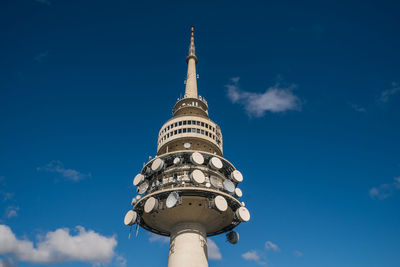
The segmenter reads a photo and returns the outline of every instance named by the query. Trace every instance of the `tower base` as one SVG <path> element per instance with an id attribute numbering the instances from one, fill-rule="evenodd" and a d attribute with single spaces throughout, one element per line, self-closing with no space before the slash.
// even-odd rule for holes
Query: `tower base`
<path id="1" fill-rule="evenodd" d="M 197 223 L 179 223 L 172 228 L 171 235 L 169 254 L 168 267 L 208 267 L 207 242 L 206 236 L 206 232 L 204 228 L 201 224 Z"/>

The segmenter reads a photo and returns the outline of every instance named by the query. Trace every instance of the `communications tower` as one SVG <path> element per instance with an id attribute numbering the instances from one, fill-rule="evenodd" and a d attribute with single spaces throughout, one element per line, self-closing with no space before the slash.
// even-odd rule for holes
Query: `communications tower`
<path id="1" fill-rule="evenodd" d="M 178 100 L 173 109 L 173 117 L 164 124 L 158 134 L 157 156 L 144 165 L 140 173 L 135 176 L 132 184 L 137 187 L 138 195 L 132 199 L 133 209 L 127 212 L 124 221 L 126 225 L 130 226 L 136 223 L 141 227 L 156 234 L 170 237 L 168 267 L 208 267 L 207 242 L 207 237 L 225 233 L 229 242 L 235 244 L 240 236 L 232 230 L 242 222 L 248 222 L 251 214 L 240 200 L 242 192 L 238 186 L 243 180 L 242 174 L 227 160 L 223 156 L 223 144 L 221 130 L 217 124 L 209 119 L 207 102 L 204 98 L 198 95 L 196 67 L 198 60 L 195 54 L 194 35 L 194 26 L 191 30 L 189 53 L 186 59 L 188 66 L 185 92 L 184 97 Z"/>

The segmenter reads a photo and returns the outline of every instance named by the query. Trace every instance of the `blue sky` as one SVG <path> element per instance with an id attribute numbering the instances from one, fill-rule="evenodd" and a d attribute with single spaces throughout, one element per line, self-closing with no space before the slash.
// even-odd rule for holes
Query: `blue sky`
<path id="1" fill-rule="evenodd" d="M 11 0 L 0 3 L 0 250 L 1 266 L 90 266 L 99 262 L 107 266 L 166 266 L 169 244 L 141 229 L 138 236 L 128 239 L 129 231 L 123 224 L 123 218 L 135 193 L 131 182 L 145 161 L 156 153 L 156 138 L 161 125 L 171 117 L 171 110 L 177 98 L 183 94 L 190 25 L 195 25 L 199 93 L 207 98 L 211 118 L 221 126 L 224 139 L 224 156 L 244 174 L 243 198 L 252 215 L 251 222 L 239 225 L 240 241 L 236 246 L 226 243 L 223 236 L 213 237 L 211 266 L 332 267 L 398 267 L 400 260 L 400 155 L 400 32 L 400 5 L 394 1 L 221 1 L 182 2 L 162 1 L 143 2 L 123 0 L 113 1 Z M 78 247 L 79 239 L 88 251 Z"/>

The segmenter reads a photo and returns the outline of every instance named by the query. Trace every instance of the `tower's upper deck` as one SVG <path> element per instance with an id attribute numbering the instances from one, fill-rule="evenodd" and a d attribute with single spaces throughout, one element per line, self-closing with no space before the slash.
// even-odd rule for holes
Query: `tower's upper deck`
<path id="1" fill-rule="evenodd" d="M 173 109 L 173 118 L 169 120 L 162 126 L 158 136 L 157 153 L 159 155 L 166 153 L 185 150 L 193 150 L 202 151 L 222 156 L 223 150 L 222 134 L 219 126 L 214 122 L 209 119 L 208 112 L 208 105 L 206 100 L 200 96 L 198 96 L 196 66 L 198 60 L 195 54 L 194 37 L 194 29 L 192 26 L 190 41 L 189 54 L 186 59 L 188 66 L 185 93 L 184 97 L 178 100 Z"/>

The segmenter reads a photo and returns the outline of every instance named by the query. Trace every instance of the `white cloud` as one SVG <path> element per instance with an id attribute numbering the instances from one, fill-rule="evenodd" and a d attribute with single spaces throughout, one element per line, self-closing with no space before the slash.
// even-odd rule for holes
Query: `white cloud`
<path id="1" fill-rule="evenodd" d="M 127 261 L 123 256 L 119 255 L 117 257 L 116 255 L 115 262 L 116 260 L 116 265 L 123 267 L 125 267 L 127 262 Z"/>
<path id="2" fill-rule="evenodd" d="M 292 253 L 297 257 L 302 257 L 303 255 L 303 253 L 297 250 L 296 250 Z"/>
<path id="3" fill-rule="evenodd" d="M 2 258 L 4 259 L 0 259 L 0 267 L 17 267 L 17 264 L 16 264 L 9 259 L 7 258 Z"/>
<path id="4" fill-rule="evenodd" d="M 265 249 L 268 250 L 272 250 L 276 252 L 280 251 L 279 247 L 275 244 L 270 241 L 267 241 L 265 244 Z"/>
<path id="5" fill-rule="evenodd" d="M 381 94 L 378 100 L 379 101 L 383 103 L 388 102 L 389 98 L 393 95 L 399 92 L 400 92 L 400 84 L 396 83 L 397 82 L 392 82 L 392 88 L 381 92 Z"/>
<path id="6" fill-rule="evenodd" d="M 6 212 L 6 216 L 8 219 L 13 217 L 17 217 L 18 216 L 18 212 L 20 208 L 17 206 L 9 206 L 8 208 L 7 206 Z"/>
<path id="7" fill-rule="evenodd" d="M 349 103 L 350 107 L 354 110 L 358 112 L 364 113 L 368 111 L 363 107 L 357 104 Z"/>
<path id="8" fill-rule="evenodd" d="M 221 260 L 222 258 L 221 252 L 220 252 L 219 248 L 214 241 L 208 238 L 207 241 L 208 254 L 208 258 L 214 260 Z"/>
<path id="9" fill-rule="evenodd" d="M 395 180 L 392 183 L 384 184 L 379 185 L 378 187 L 374 187 L 370 189 L 369 194 L 371 198 L 376 199 L 384 199 L 390 197 L 393 193 L 395 191 L 400 190 L 400 176 L 393 179 Z"/>
<path id="10" fill-rule="evenodd" d="M 150 233 L 149 241 L 152 243 L 155 242 L 165 243 L 169 243 L 170 240 L 169 237 L 159 235 L 152 233 Z"/>
<path id="11" fill-rule="evenodd" d="M 0 254 L 5 255 L 15 260 L 37 264 L 55 264 L 65 262 L 74 261 L 85 262 L 94 264 L 107 263 L 111 261 L 115 254 L 114 250 L 117 244 L 115 237 L 105 237 L 91 230 L 86 231 L 83 227 L 79 226 L 76 227 L 77 234 L 71 236 L 69 228 L 60 228 L 53 232 L 50 231 L 40 238 L 35 247 L 32 241 L 18 239 L 12 231 L 7 225 L 0 225 Z"/>
<path id="12" fill-rule="evenodd" d="M 90 173 L 88 174 L 84 174 L 76 170 L 72 169 L 66 169 L 61 161 L 59 161 L 53 160 L 45 166 L 43 167 L 38 167 L 37 170 L 40 171 L 44 171 L 57 173 L 61 175 L 65 178 L 72 181 L 76 182 L 81 180 L 92 175 Z"/>
<path id="13" fill-rule="evenodd" d="M 282 88 L 279 83 L 269 88 L 263 93 L 256 93 L 244 91 L 240 89 L 238 84 L 240 77 L 236 77 L 231 79 L 231 83 L 224 86 L 228 89 L 228 98 L 234 103 L 238 103 L 244 106 L 246 111 L 249 116 L 262 117 L 268 111 L 274 113 L 283 112 L 289 110 L 301 110 L 301 100 L 295 95 L 291 92 L 297 85 L 292 85 L 286 88 Z"/>
<path id="14" fill-rule="evenodd" d="M 262 261 L 261 259 L 263 256 L 258 252 L 254 250 L 250 251 L 249 251 L 243 254 L 242 253 L 242 258 L 248 261 L 254 261 L 261 265 L 266 265 L 266 262 Z"/>

